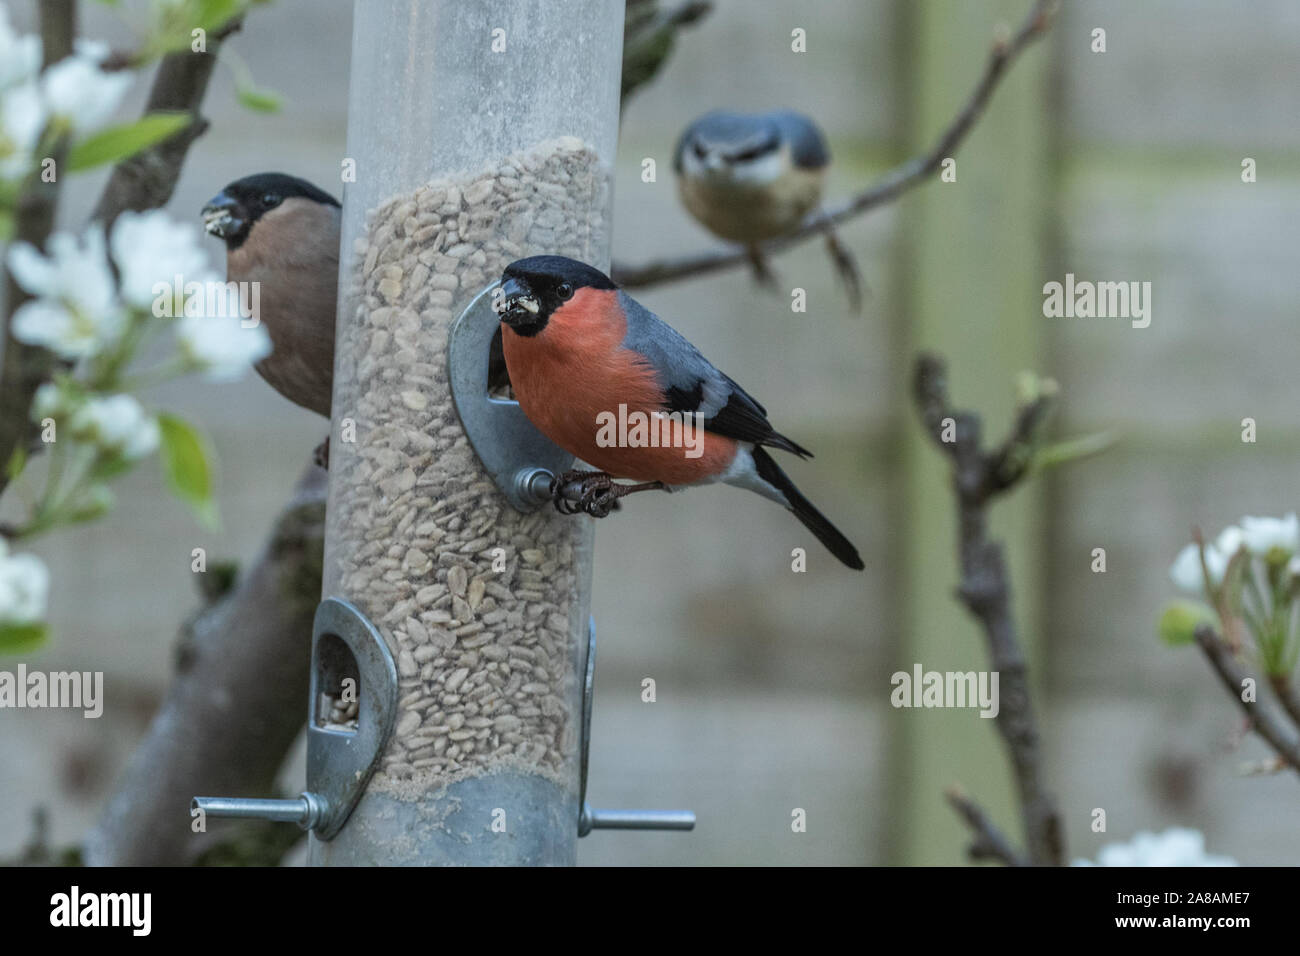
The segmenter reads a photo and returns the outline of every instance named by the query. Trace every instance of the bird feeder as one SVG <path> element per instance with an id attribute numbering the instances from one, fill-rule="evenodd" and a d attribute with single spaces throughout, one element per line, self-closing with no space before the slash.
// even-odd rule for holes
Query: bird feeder
<path id="1" fill-rule="evenodd" d="M 584 670 L 587 655 L 593 523 L 561 516 L 545 502 L 546 472 L 567 467 L 566 457 L 535 434 L 508 396 L 490 394 L 490 349 L 497 323 L 490 292 L 506 265 L 519 257 L 553 252 L 607 267 L 622 41 L 623 0 L 452 2 L 356 3 L 344 200 L 324 594 L 344 601 L 366 618 L 391 654 L 396 688 L 372 687 L 337 643 L 332 664 L 316 652 L 311 732 L 343 738 L 364 730 L 367 696 L 392 696 L 391 727 L 346 825 L 329 835 L 314 831 L 309 857 L 315 865 L 397 864 L 575 863 L 578 829 Z"/>
<path id="2" fill-rule="evenodd" d="M 292 820 L 311 831 L 309 857 L 313 865 L 494 864 L 574 864 L 577 838 L 597 828 L 689 830 L 695 823 L 689 811 L 594 811 L 585 800 L 595 641 L 590 613 L 593 522 L 550 507 L 551 480 L 574 462 L 529 424 L 503 382 L 494 292 L 508 263 L 533 254 L 558 254 L 608 270 L 612 167 L 617 137 L 624 0 L 499 0 L 469 4 L 445 0 L 358 3 L 355 11 L 330 453 L 324 591 L 313 634 L 306 793 L 291 801 L 196 797 L 195 807 L 210 814 Z"/>

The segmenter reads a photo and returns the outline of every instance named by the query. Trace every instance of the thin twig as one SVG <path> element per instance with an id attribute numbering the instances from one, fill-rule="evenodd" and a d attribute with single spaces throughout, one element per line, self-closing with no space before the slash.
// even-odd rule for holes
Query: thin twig
<path id="1" fill-rule="evenodd" d="M 828 228 L 892 201 L 906 191 L 927 180 L 941 168 L 943 160 L 954 154 L 976 122 L 1008 68 L 1024 49 L 1048 30 L 1059 6 L 1059 0 L 1037 0 L 1019 29 L 1011 38 L 995 40 L 983 73 L 967 102 L 930 150 L 897 166 L 861 193 L 812 217 L 792 234 L 761 244 L 760 249 L 765 258 L 823 233 Z M 748 252 L 743 248 L 729 247 L 637 265 L 613 264 L 612 277 L 626 288 L 642 288 L 749 264 Z"/>
<path id="2" fill-rule="evenodd" d="M 994 859 L 1010 866 L 1024 866 L 1025 861 L 1002 832 L 992 822 L 982 808 L 956 787 L 950 787 L 945 794 L 947 801 L 963 819 L 974 834 L 974 839 L 968 849 L 969 856 L 974 860 Z"/>
<path id="3" fill-rule="evenodd" d="M 1242 694 L 1244 682 L 1251 678 L 1241 666 L 1227 643 L 1210 624 L 1202 622 L 1194 631 L 1195 640 L 1230 695 L 1241 707 L 1251 728 L 1256 731 L 1291 768 L 1300 774 L 1300 742 L 1275 710 L 1262 700 L 1246 701 Z"/>
<path id="4" fill-rule="evenodd" d="M 929 434 L 952 461 L 954 489 L 958 497 L 961 580 L 957 595 L 984 629 L 992 668 L 999 673 L 1001 706 L 995 721 L 1005 743 L 1014 772 L 1027 845 L 1027 861 L 1037 865 L 1061 865 L 1065 858 L 1059 811 L 1045 784 L 1041 741 L 1030 694 L 1026 662 L 1011 613 L 1010 588 L 1001 544 L 987 539 L 987 507 L 993 499 L 1009 490 L 1025 472 L 1025 467 L 1011 468 L 1009 462 L 1030 460 L 1039 428 L 1052 403 L 1052 391 L 1045 390 L 1020 409 L 1010 437 L 992 453 L 981 451 L 981 421 L 976 414 L 951 410 L 948 396 L 945 363 L 936 356 L 922 355 L 917 361 L 914 376 L 914 400 Z M 953 441 L 943 441 L 949 419 Z"/>

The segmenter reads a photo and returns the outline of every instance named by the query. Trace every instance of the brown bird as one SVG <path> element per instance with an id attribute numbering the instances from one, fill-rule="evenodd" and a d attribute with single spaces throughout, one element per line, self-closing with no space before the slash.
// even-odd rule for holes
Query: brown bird
<path id="1" fill-rule="evenodd" d="M 331 404 L 341 207 L 337 200 L 305 180 L 280 173 L 260 173 L 234 181 L 211 199 L 202 211 L 206 231 L 224 240 L 227 250 L 227 282 L 259 282 L 260 320 L 264 322 L 273 344 L 273 352 L 254 366 L 263 379 L 290 401 L 329 418 Z"/>

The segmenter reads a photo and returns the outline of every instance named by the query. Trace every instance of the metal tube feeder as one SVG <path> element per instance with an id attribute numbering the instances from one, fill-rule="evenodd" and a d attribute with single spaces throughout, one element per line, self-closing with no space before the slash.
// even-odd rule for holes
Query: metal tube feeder
<path id="1" fill-rule="evenodd" d="M 576 861 L 584 647 L 589 616 L 592 527 L 541 506 L 546 472 L 568 466 L 567 458 L 534 433 L 512 400 L 490 393 L 491 338 L 497 323 L 486 295 L 509 261 L 532 254 L 557 253 L 606 267 L 609 257 L 611 174 L 617 135 L 623 0 L 505 0 L 468 4 L 447 0 L 356 3 L 347 154 L 356 176 L 345 188 L 324 594 L 353 602 L 376 626 L 397 664 L 396 722 L 368 785 L 344 827 L 329 840 L 313 831 L 309 856 L 313 865 L 404 864 L 572 864 Z M 467 432 L 513 438 L 506 464 Z M 348 704 L 332 687 L 318 705 L 346 722 Z"/>

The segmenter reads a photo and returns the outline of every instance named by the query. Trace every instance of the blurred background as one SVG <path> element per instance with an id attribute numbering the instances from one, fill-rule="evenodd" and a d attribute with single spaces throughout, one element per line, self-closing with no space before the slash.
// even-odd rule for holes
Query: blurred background
<path id="1" fill-rule="evenodd" d="M 983 414 L 989 439 L 1000 437 L 1012 413 L 1014 375 L 1030 368 L 1061 382 L 1055 437 L 1113 429 L 1122 441 L 1105 455 L 1045 475 L 994 506 L 994 531 L 1008 542 L 1018 622 L 1031 655 L 1050 783 L 1060 800 L 1072 859 L 1144 830 L 1184 824 L 1204 831 L 1209 849 L 1249 864 L 1289 864 L 1300 858 L 1300 801 L 1293 776 L 1243 777 L 1240 765 L 1266 756 L 1195 649 L 1166 649 L 1154 635 L 1172 558 L 1198 523 L 1212 533 L 1243 515 L 1292 511 L 1300 422 L 1290 403 L 1300 351 L 1293 280 L 1300 271 L 1300 87 L 1290 81 L 1300 49 L 1300 8 L 1290 0 L 1259 0 L 1247 9 L 1206 0 L 1066 3 L 1050 34 L 1016 63 L 957 157 L 957 182 L 929 184 L 843 228 L 873 295 L 853 318 L 820 243 L 807 243 L 773 261 L 781 286 L 808 290 L 808 313 L 791 314 L 788 297 L 760 292 L 742 269 L 636 293 L 767 405 L 776 426 L 818 454 L 789 472 L 860 548 L 868 568 L 858 575 L 811 551 L 807 574 L 790 573 L 790 549 L 804 538 L 795 520 L 758 498 L 717 488 L 637 501 L 598 527 L 594 611 L 600 637 L 589 797 L 600 806 L 691 807 L 701 822 L 692 835 L 598 832 L 579 844 L 585 864 L 926 864 L 962 862 L 967 836 L 941 797 L 956 782 L 1019 837 L 1005 760 L 993 724 L 971 711 L 895 710 L 888 705 L 892 672 L 983 668 L 983 637 L 955 601 L 955 521 L 944 463 L 921 433 L 908 397 L 911 363 L 922 347 L 948 356 L 954 402 Z M 202 533 L 147 468 L 119 486 L 120 506 L 106 522 L 40 540 L 54 578 L 53 638 L 28 667 L 105 671 L 108 707 L 99 721 L 68 711 L 0 713 L 0 856 L 13 855 L 30 835 L 32 810 L 48 807 L 53 843 L 76 842 L 94 820 L 169 683 L 178 624 L 198 606 L 189 552 L 250 561 L 325 427 L 251 376 L 235 386 L 188 385 L 156 397 L 207 428 L 220 455 L 221 534 Z M 971 94 L 998 23 L 1019 24 L 1029 1 L 717 0 L 713 13 L 683 34 L 661 77 L 629 99 L 623 116 L 616 185 L 614 259 L 630 264 L 713 245 L 678 204 L 670 154 L 680 128 L 707 108 L 800 108 L 824 126 L 836 157 L 827 194 L 832 204 L 931 143 Z M 237 104 L 229 74 L 220 66 L 203 110 L 213 125 L 192 150 L 169 210 L 197 226 L 201 204 L 232 178 L 281 169 L 341 194 L 352 4 L 338 0 L 278 0 L 254 12 L 230 45 L 285 102 L 279 115 L 252 114 Z M 1044 319 L 1042 285 L 1070 273 L 1095 281 L 1150 281 L 1154 316 L 1146 330 L 1117 319 Z M 86 176 L 64 193 L 62 224 L 79 229 L 103 181 Z M 99 4 L 84 4 L 83 34 L 129 46 L 130 33 Z M 302 746 L 283 772 L 285 790 L 302 788 Z M 9 3 L 19 28 L 33 29 L 33 3 Z M 1259 442 L 1242 444 L 1240 422 L 1256 418 Z M 1241 182 L 1242 158 L 1258 161 L 1258 183 Z M 124 112 L 138 113 L 148 84 L 140 82 Z M 794 28 L 807 30 L 807 53 L 790 50 Z M 1106 809 L 1107 833 L 1091 832 L 1093 809 Z M 807 811 L 807 833 L 791 832 L 793 809 Z M 657 702 L 640 700 L 645 677 L 657 681 Z M 1090 51 L 1096 27 L 1106 29 L 1107 52 Z M 1106 573 L 1090 570 L 1096 547 L 1107 550 Z M 645 157 L 658 164 L 657 182 L 640 179 Z"/>

